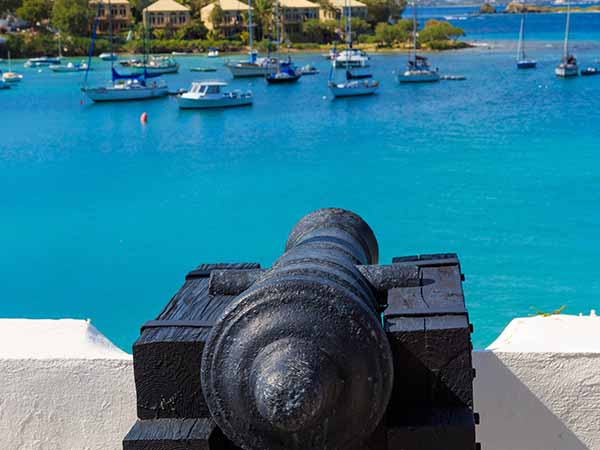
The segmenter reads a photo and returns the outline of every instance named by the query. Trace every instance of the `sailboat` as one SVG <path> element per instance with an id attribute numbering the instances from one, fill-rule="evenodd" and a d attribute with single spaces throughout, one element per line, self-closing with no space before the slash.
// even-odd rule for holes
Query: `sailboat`
<path id="1" fill-rule="evenodd" d="M 289 53 L 286 61 L 281 61 L 280 55 L 281 37 L 281 32 L 279 10 L 279 1 L 275 0 L 275 12 L 274 10 L 276 21 L 276 37 L 277 41 L 276 43 L 278 55 L 277 59 L 278 63 L 276 69 L 265 76 L 265 80 L 270 84 L 284 84 L 297 82 L 302 75 L 302 71 L 293 64 Z"/>
<path id="2" fill-rule="evenodd" d="M 570 0 L 567 4 L 567 9 L 565 33 L 563 48 L 563 55 L 559 64 L 555 69 L 556 76 L 563 78 L 569 77 L 573 77 L 578 76 L 578 68 L 577 61 L 574 55 L 569 53 L 570 10 Z"/>
<path id="3" fill-rule="evenodd" d="M 427 58 L 423 56 L 417 55 L 417 9 L 416 0 L 413 0 L 413 52 L 408 54 L 409 56 L 406 70 L 403 72 L 399 71 L 397 79 L 401 83 L 411 83 L 436 82 L 440 80 L 440 77 L 438 69 L 432 69 L 428 62 Z"/>
<path id="4" fill-rule="evenodd" d="M 92 59 L 101 4 L 100 2 L 98 8 L 98 12 L 93 26 L 92 37 L 84 81 L 84 85 L 81 89 L 92 101 L 97 102 L 140 100 L 151 99 L 168 95 L 168 89 L 167 84 L 163 81 L 153 81 L 149 82 L 148 79 L 153 78 L 160 75 L 149 74 L 145 68 L 141 74 L 119 74 L 114 67 L 114 61 L 111 61 L 111 82 L 108 86 L 96 87 L 87 87 L 87 81 Z M 113 43 L 112 32 L 112 14 L 109 12 L 110 52 L 113 53 L 112 47 Z M 146 28 L 144 25 L 144 48 L 147 44 Z M 144 63 L 146 63 L 148 54 L 146 47 L 144 53 Z M 107 6 L 110 12 L 110 1 Z"/>
<path id="5" fill-rule="evenodd" d="M 269 56 L 265 58 L 258 58 L 258 54 L 253 48 L 252 4 L 251 0 L 248 0 L 248 21 L 249 43 L 249 59 L 246 61 L 228 62 L 224 65 L 230 70 L 234 78 L 239 77 L 263 77 L 270 73 L 277 70 L 278 66 L 278 60 Z"/>
<path id="6" fill-rule="evenodd" d="M 525 53 L 524 46 L 524 27 L 525 17 L 524 13 L 521 17 L 519 37 L 517 53 L 517 58 L 516 63 L 518 69 L 526 69 L 535 68 L 537 63 L 535 60 L 528 58 Z"/>
<path id="7" fill-rule="evenodd" d="M 10 51 L 8 51 L 8 68 L 9 68 L 8 72 L 4 72 L 2 75 L 2 80 L 8 83 L 20 82 L 23 78 L 23 75 L 12 71 L 11 58 Z"/>
<path id="8" fill-rule="evenodd" d="M 375 93 L 379 86 L 379 82 L 370 78 L 357 80 L 350 78 L 350 59 L 346 58 L 345 62 L 346 66 L 346 80 L 340 83 L 333 81 L 335 65 L 332 64 L 328 86 L 334 97 L 334 98 L 356 96 L 371 95 Z M 351 7 L 348 0 L 345 0 L 345 33 L 347 44 L 346 53 L 349 54 L 352 52 L 352 27 L 351 23 L 352 17 Z"/>

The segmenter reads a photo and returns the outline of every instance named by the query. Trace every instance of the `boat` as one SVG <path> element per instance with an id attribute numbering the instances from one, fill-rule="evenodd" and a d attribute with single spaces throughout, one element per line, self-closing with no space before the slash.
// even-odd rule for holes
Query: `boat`
<path id="1" fill-rule="evenodd" d="M 8 51 L 8 69 L 10 69 L 6 72 L 2 73 L 2 80 L 7 83 L 12 83 L 19 82 L 23 79 L 23 75 L 12 71 L 12 68 L 10 51 Z"/>
<path id="2" fill-rule="evenodd" d="M 189 69 L 192 72 L 216 72 L 217 70 L 216 68 L 204 67 L 193 67 Z"/>
<path id="3" fill-rule="evenodd" d="M 219 51 L 218 49 L 213 47 L 209 47 L 207 54 L 207 57 L 212 58 L 218 57 L 219 55 Z"/>
<path id="4" fill-rule="evenodd" d="M 444 75 L 440 77 L 441 80 L 454 81 L 462 81 L 466 80 L 466 76 L 462 75 Z"/>
<path id="5" fill-rule="evenodd" d="M 209 80 L 193 82 L 189 91 L 176 97 L 180 109 L 200 109 L 223 108 L 253 105 L 253 96 L 251 91 L 243 93 L 241 90 L 225 91 L 221 89 L 227 86 L 226 82 L 219 80 Z"/>
<path id="6" fill-rule="evenodd" d="M 555 76 L 562 78 L 575 77 L 579 75 L 579 72 L 576 57 L 569 52 L 570 5 L 570 0 L 567 4 L 567 8 L 565 32 L 563 47 L 563 53 L 560 64 L 555 69 Z"/>
<path id="7" fill-rule="evenodd" d="M 131 58 L 129 59 L 125 60 L 121 60 L 120 59 L 119 64 L 124 67 L 129 67 L 134 64 L 140 64 L 144 61 L 142 59 L 138 58 Z"/>
<path id="8" fill-rule="evenodd" d="M 161 76 L 157 74 L 151 74 L 144 68 L 140 74 L 119 74 L 114 67 L 114 59 L 111 63 L 111 81 L 107 86 L 91 87 L 87 86 L 88 75 L 91 68 L 93 49 L 95 44 L 98 21 L 101 10 L 102 2 L 99 2 L 96 17 L 92 29 L 92 36 L 88 61 L 83 84 L 81 91 L 94 102 L 108 102 L 121 101 L 144 100 L 167 96 L 169 92 L 167 84 L 163 81 L 148 81 L 152 78 Z M 112 17 L 109 12 L 109 41 L 111 48 L 113 43 L 112 32 Z M 144 47 L 147 48 L 146 42 L 147 38 L 147 30 L 144 29 Z M 145 51 L 143 63 L 147 62 L 147 54 Z M 107 10 L 111 10 L 109 1 Z"/>
<path id="9" fill-rule="evenodd" d="M 349 69 L 346 73 L 346 78 L 347 80 L 356 79 L 365 79 L 372 78 L 372 74 L 371 73 L 363 72 L 354 72 L 350 70 Z"/>
<path id="10" fill-rule="evenodd" d="M 44 56 L 33 58 L 28 59 L 24 64 L 24 67 L 29 68 L 34 68 L 61 64 L 62 58 L 62 49 L 61 42 L 60 33 L 57 33 L 58 39 L 58 56 L 54 57 Z"/>
<path id="11" fill-rule="evenodd" d="M 516 64 L 518 69 L 528 69 L 535 68 L 537 64 L 535 60 L 528 58 L 525 53 L 524 46 L 524 30 L 525 14 L 522 14 L 521 19 L 519 36 L 517 53 L 517 57 Z"/>
<path id="12" fill-rule="evenodd" d="M 333 62 L 328 82 L 328 86 L 334 98 L 345 97 L 365 96 L 374 94 L 379 87 L 379 82 L 370 78 L 361 80 L 349 79 L 351 64 L 349 59 L 345 59 L 346 69 L 346 79 L 342 82 L 336 82 L 334 79 L 336 58 Z M 344 34 L 346 38 L 347 48 L 343 51 L 352 50 L 352 15 L 351 6 L 349 0 L 345 0 L 344 10 Z"/>
<path id="13" fill-rule="evenodd" d="M 188 56 L 192 53 L 190 52 L 172 51 L 171 54 L 173 56 Z"/>
<path id="14" fill-rule="evenodd" d="M 257 52 L 253 48 L 253 35 L 252 12 L 252 1 L 249 0 L 248 5 L 248 22 L 249 44 L 249 60 L 233 62 L 229 61 L 224 64 L 230 71 L 234 78 L 249 77 L 263 77 L 277 70 L 278 60 L 269 56 L 259 58 Z"/>
<path id="15" fill-rule="evenodd" d="M 277 58 L 278 62 L 276 70 L 273 71 L 265 75 L 265 79 L 268 84 L 290 84 L 298 81 L 302 75 L 301 70 L 294 65 L 289 54 L 289 46 L 288 49 L 287 61 L 282 61 L 280 54 L 281 44 L 281 24 L 279 12 L 279 1 L 275 0 L 274 5 L 274 13 L 276 20 L 276 42 Z"/>
<path id="16" fill-rule="evenodd" d="M 118 59 L 118 55 L 116 53 L 108 52 L 104 52 L 99 55 L 99 58 L 104 61 L 115 61 Z"/>
<path id="17" fill-rule="evenodd" d="M 360 67 L 368 67 L 370 57 L 364 51 L 350 47 L 343 50 L 336 55 L 332 63 L 335 68 Z"/>
<path id="18" fill-rule="evenodd" d="M 61 58 L 56 57 L 41 56 L 43 57 L 31 58 L 24 63 L 24 67 L 28 68 L 48 66 L 51 65 L 56 65 L 61 63 Z"/>
<path id="19" fill-rule="evenodd" d="M 593 67 L 588 67 L 588 68 L 581 70 L 581 75 L 584 76 L 589 76 L 600 75 L 600 69 Z"/>
<path id="20" fill-rule="evenodd" d="M 48 68 L 54 72 L 60 73 L 79 72 L 88 70 L 88 65 L 84 62 L 74 64 L 74 63 L 70 62 L 65 65 L 50 65 Z"/>
<path id="21" fill-rule="evenodd" d="M 329 82 L 329 88 L 335 98 L 343 97 L 360 96 L 371 95 L 375 93 L 379 86 L 378 81 L 372 80 L 354 80 L 340 83 L 336 83 L 332 81 Z"/>
<path id="22" fill-rule="evenodd" d="M 153 56 L 146 62 L 142 61 L 138 62 L 134 62 L 129 65 L 133 73 L 142 73 L 145 71 L 150 74 L 160 74 L 158 75 L 177 73 L 180 66 L 173 58 L 161 56 L 159 57 Z"/>
<path id="23" fill-rule="evenodd" d="M 320 71 L 315 67 L 310 64 L 307 64 L 300 69 L 302 73 L 302 75 L 315 75 L 320 73 Z"/>
<path id="24" fill-rule="evenodd" d="M 417 10 L 416 1 L 413 0 L 413 51 L 409 55 L 406 70 L 398 72 L 397 78 L 399 83 L 417 83 L 438 82 L 440 79 L 440 75 L 438 69 L 432 69 L 426 57 L 417 54 Z"/>

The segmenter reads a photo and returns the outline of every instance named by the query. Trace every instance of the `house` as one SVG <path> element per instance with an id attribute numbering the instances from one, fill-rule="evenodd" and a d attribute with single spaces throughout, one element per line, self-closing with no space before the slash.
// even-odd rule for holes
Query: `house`
<path id="1" fill-rule="evenodd" d="M 366 20 L 368 13 L 367 5 L 357 0 L 328 0 L 332 8 L 321 8 L 320 13 L 320 20 L 338 20 L 342 19 L 349 14 L 348 7 L 351 9 L 351 14 L 353 18 L 360 18 Z"/>
<path id="2" fill-rule="evenodd" d="M 191 19 L 190 8 L 177 2 L 174 0 L 159 0 L 146 7 L 143 11 L 144 22 L 146 26 L 154 29 L 169 28 L 179 28 L 190 23 Z"/>
<path id="3" fill-rule="evenodd" d="M 103 0 L 90 0 L 89 5 L 96 11 L 99 7 L 98 16 L 98 21 L 97 32 L 103 34 L 109 33 L 109 26 L 112 21 L 112 32 L 116 33 L 128 31 L 130 29 L 132 22 L 131 8 L 128 0 L 111 0 L 109 4 Z"/>
<path id="4" fill-rule="evenodd" d="M 248 12 L 248 4 L 242 2 L 238 0 L 218 0 L 215 2 L 208 5 L 200 9 L 201 19 L 208 30 L 212 30 L 216 28 L 211 19 L 211 15 L 216 5 L 218 4 L 223 12 L 223 20 L 219 27 L 224 33 L 226 38 L 246 30 L 245 29 L 244 15 Z"/>
<path id="5" fill-rule="evenodd" d="M 301 31 L 301 23 L 307 20 L 319 18 L 319 14 L 320 6 L 307 0 L 280 0 L 279 5 L 281 9 L 281 16 L 283 25 L 286 33 L 293 33 Z"/>

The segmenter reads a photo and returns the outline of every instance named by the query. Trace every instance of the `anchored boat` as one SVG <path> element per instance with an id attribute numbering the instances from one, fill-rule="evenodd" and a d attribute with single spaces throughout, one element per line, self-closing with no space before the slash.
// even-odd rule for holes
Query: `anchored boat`
<path id="1" fill-rule="evenodd" d="M 574 55 L 569 52 L 569 42 L 570 20 L 570 0 L 567 4 L 567 8 L 565 34 L 563 48 L 563 55 L 559 64 L 555 69 L 555 75 L 561 78 L 576 77 L 579 73 L 577 61 Z"/>
<path id="2" fill-rule="evenodd" d="M 525 53 L 524 46 L 524 28 L 525 16 L 526 15 L 522 14 L 521 19 L 519 36 L 517 54 L 517 58 L 516 63 L 518 69 L 526 69 L 535 68 L 537 64 L 535 60 L 528 58 Z"/>
<path id="3" fill-rule="evenodd" d="M 177 73 L 180 66 L 173 58 L 161 56 L 160 57 L 152 56 L 146 61 L 134 62 L 129 65 L 132 69 L 132 73 L 142 73 L 145 71 L 150 74 L 154 74 L 159 75 Z"/>
<path id="4" fill-rule="evenodd" d="M 111 53 L 104 52 L 99 55 L 99 58 L 104 61 L 115 61 L 118 59 L 118 55 L 115 53 L 109 52 Z"/>
<path id="5" fill-rule="evenodd" d="M 275 0 L 274 8 L 275 6 L 276 28 L 276 39 L 277 61 L 279 62 L 276 66 L 276 70 L 267 74 L 265 78 L 268 84 L 287 84 L 297 82 L 302 75 L 302 71 L 293 64 L 289 52 L 289 46 L 288 49 L 287 61 L 283 62 L 280 55 L 281 41 L 281 24 L 279 12 L 279 1 Z"/>
<path id="6" fill-rule="evenodd" d="M 9 50 L 8 53 L 8 66 L 9 70 L 6 72 L 2 73 L 2 77 L 1 78 L 4 82 L 8 83 L 12 83 L 19 82 L 23 79 L 23 75 L 12 71 L 11 59 L 11 55 Z"/>
<path id="7" fill-rule="evenodd" d="M 180 109 L 198 109 L 223 108 L 252 105 L 253 101 L 253 97 L 252 92 L 248 91 L 244 93 L 240 90 L 228 91 L 221 89 L 227 86 L 226 82 L 219 80 L 202 81 L 193 82 L 189 91 L 176 97 Z"/>
<path id="8" fill-rule="evenodd" d="M 438 69 L 432 69 L 426 57 L 417 55 L 417 10 L 416 1 L 413 1 L 413 52 L 409 54 L 409 58 L 407 63 L 407 67 L 405 71 L 399 71 L 397 78 L 400 83 L 413 83 L 436 82 L 440 80 L 440 75 Z"/>
<path id="9" fill-rule="evenodd" d="M 75 64 L 71 62 L 67 63 L 69 64 L 63 65 L 50 65 L 48 68 L 54 72 L 61 73 L 78 72 L 90 70 L 85 62 Z"/>

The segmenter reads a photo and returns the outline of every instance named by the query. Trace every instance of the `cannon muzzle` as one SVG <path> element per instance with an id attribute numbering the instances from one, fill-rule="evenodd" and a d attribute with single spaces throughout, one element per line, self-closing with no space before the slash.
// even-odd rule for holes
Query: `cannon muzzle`
<path id="1" fill-rule="evenodd" d="M 393 381 L 393 367 L 391 350 L 379 317 L 377 290 L 366 276 L 370 272 L 358 267 L 377 263 L 378 245 L 372 230 L 359 216 L 341 209 L 322 209 L 304 217 L 290 233 L 285 252 L 270 269 L 233 277 L 228 287 L 227 274 L 215 276 L 213 289 L 242 290 L 213 327 L 203 352 L 202 369 L 202 387 L 211 414 L 226 436 L 246 450 L 318 450 L 348 450 L 360 447 L 382 419 L 389 400 Z"/>

